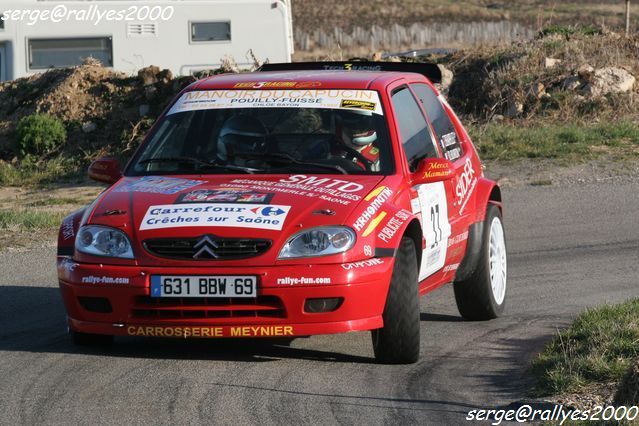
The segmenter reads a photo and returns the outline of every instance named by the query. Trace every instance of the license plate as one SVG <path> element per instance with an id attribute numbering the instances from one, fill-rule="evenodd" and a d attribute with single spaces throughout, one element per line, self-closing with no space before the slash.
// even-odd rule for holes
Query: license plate
<path id="1" fill-rule="evenodd" d="M 256 297 L 257 293 L 257 280 L 255 276 L 151 276 L 151 297 L 158 297 L 166 298 L 175 297 L 216 297 L 223 298 L 227 297 L 236 298 L 245 298 Z"/>

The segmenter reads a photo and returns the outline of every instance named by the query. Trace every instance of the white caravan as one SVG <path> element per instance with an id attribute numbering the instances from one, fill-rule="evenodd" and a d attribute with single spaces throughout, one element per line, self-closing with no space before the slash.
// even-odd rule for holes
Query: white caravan
<path id="1" fill-rule="evenodd" d="M 18 78 L 53 68 L 59 68 L 77 65 L 90 56 L 99 59 L 103 64 L 116 70 L 132 74 L 141 68 L 152 65 L 170 69 L 175 75 L 189 75 L 202 70 L 220 67 L 222 57 L 227 55 L 233 58 L 240 67 L 254 64 L 251 53 L 260 61 L 290 62 L 293 51 L 291 0 L 143 0 L 129 1 L 107 0 L 0 0 L 0 81 Z"/>

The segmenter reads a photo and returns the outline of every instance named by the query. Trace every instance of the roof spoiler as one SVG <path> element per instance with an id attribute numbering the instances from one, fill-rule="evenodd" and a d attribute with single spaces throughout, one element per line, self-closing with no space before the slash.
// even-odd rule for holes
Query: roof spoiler
<path id="1" fill-rule="evenodd" d="M 282 63 L 268 63 L 263 65 L 257 71 L 284 71 L 317 70 L 375 71 L 408 72 L 417 73 L 426 77 L 433 83 L 441 83 L 442 78 L 442 74 L 437 64 L 429 63 L 388 62 L 350 61 L 352 62 L 332 61 L 330 62 L 304 62 Z"/>

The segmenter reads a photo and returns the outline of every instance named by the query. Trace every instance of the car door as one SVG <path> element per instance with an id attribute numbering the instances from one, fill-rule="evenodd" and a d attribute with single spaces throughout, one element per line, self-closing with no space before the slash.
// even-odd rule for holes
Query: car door
<path id="1" fill-rule="evenodd" d="M 420 218 L 425 241 L 422 248 L 422 257 L 419 275 L 420 282 L 444 267 L 449 237 L 451 233 L 448 199 L 446 185 L 442 182 L 426 184 L 416 185 L 411 189 L 415 197 L 413 204 L 413 210 Z M 411 173 L 415 171 L 419 162 L 426 158 L 436 158 L 441 156 L 431 128 L 416 98 L 407 86 L 403 85 L 391 91 L 391 101 L 400 141 L 405 155 L 406 165 Z"/>
<path id="2" fill-rule="evenodd" d="M 472 186 L 477 180 L 475 168 L 471 160 L 471 152 L 466 152 L 454 124 L 448 114 L 436 92 L 427 83 L 411 83 L 410 86 L 420 101 L 432 126 L 439 147 L 445 158 L 453 162 L 455 177 L 445 183 L 450 202 L 450 219 L 452 230 L 452 234 L 456 241 L 465 239 L 461 237 L 467 236 L 469 221 L 472 211 L 470 204 L 470 196 L 472 192 Z"/>

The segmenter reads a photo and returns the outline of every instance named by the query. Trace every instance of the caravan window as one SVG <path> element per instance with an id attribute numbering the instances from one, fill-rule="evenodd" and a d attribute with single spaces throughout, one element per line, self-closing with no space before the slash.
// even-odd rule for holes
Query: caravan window
<path id="1" fill-rule="evenodd" d="M 231 41 L 231 23 L 227 21 L 228 22 L 191 22 L 191 42 Z"/>
<path id="2" fill-rule="evenodd" d="M 103 65 L 111 67 L 113 63 L 112 40 L 109 36 L 99 38 L 76 38 L 54 39 L 32 39 L 28 40 L 29 53 L 29 69 L 33 70 L 53 68 L 63 68 L 73 66 L 81 65 L 85 58 L 92 57 L 101 61 Z"/>

